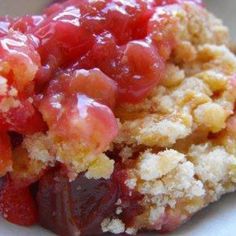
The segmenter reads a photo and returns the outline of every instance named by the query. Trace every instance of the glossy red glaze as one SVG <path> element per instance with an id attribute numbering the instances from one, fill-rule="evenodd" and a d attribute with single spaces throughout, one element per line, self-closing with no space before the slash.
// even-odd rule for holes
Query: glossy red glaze
<path id="1" fill-rule="evenodd" d="M 165 70 L 165 64 L 175 43 L 172 35 L 168 32 L 156 43 L 153 32 L 165 31 L 166 21 L 170 22 L 171 15 L 158 17 L 153 20 L 153 15 L 155 11 L 155 1 L 133 0 L 126 1 L 110 0 L 104 1 L 70 0 L 59 4 L 55 4 L 48 8 L 43 16 L 27 16 L 15 19 L 3 18 L 1 23 L 2 35 L 0 47 L 0 57 L 7 67 L 2 76 L 7 79 L 9 90 L 12 85 L 18 91 L 17 102 L 21 105 L 0 113 L 0 127 L 5 130 L 15 131 L 24 134 L 29 134 L 40 131 L 45 131 L 47 128 L 41 116 L 27 99 L 36 92 L 42 93 L 44 106 L 49 108 L 42 113 L 50 114 L 51 100 L 58 96 L 58 92 L 52 92 L 49 97 L 44 92 L 57 71 L 64 70 L 65 77 L 72 77 L 65 80 L 65 86 L 61 89 L 60 93 L 73 96 L 65 100 L 75 100 L 75 92 L 80 96 L 85 95 L 94 99 L 98 102 L 113 108 L 116 104 L 126 102 L 137 103 L 146 97 L 149 93 L 160 81 Z M 114 120 L 107 108 L 103 107 L 96 110 L 104 110 L 103 120 Z M 90 70 L 89 75 L 81 75 L 84 69 Z M 106 143 L 114 137 L 116 132 L 112 132 L 111 138 L 107 139 Z M 65 121 L 65 128 L 70 125 L 70 121 Z M 48 126 L 51 123 L 46 119 Z"/>
<path id="2" fill-rule="evenodd" d="M 160 82 L 164 71 L 164 66 L 166 58 L 162 57 L 158 49 L 152 44 L 152 40 L 147 39 L 148 35 L 148 23 L 155 10 L 154 1 L 135 0 L 123 1 L 114 0 L 93 2 L 85 0 L 81 1 L 71 0 L 61 4 L 56 4 L 52 6 L 46 11 L 47 19 L 33 29 L 33 34 L 40 39 L 39 52 L 46 67 L 41 73 L 40 77 L 42 81 L 45 74 L 50 77 L 57 66 L 69 67 L 74 64 L 73 68 L 82 69 L 88 69 L 99 68 L 107 75 L 118 83 L 118 102 L 128 102 L 137 103 L 147 96 L 152 88 Z M 167 41 L 165 37 L 165 46 L 171 49 L 173 45 L 171 40 Z"/>
<path id="3" fill-rule="evenodd" d="M 118 126 L 115 118 L 111 110 L 106 106 L 99 103 L 92 99 L 87 97 L 86 95 L 74 94 L 68 97 L 65 95 L 59 93 L 52 96 L 46 97 L 42 102 L 40 106 L 40 110 L 43 115 L 53 134 L 57 137 L 65 141 L 69 140 L 74 141 L 76 140 L 88 144 L 86 145 L 96 152 L 100 152 L 107 148 L 110 143 L 115 137 L 118 131 Z"/>
<path id="4" fill-rule="evenodd" d="M 53 95 L 56 93 L 63 93 L 69 96 L 73 94 L 78 93 L 83 94 L 93 99 L 102 104 L 106 105 L 112 109 L 116 106 L 117 90 L 117 83 L 107 76 L 100 70 L 96 68 L 89 70 L 79 69 L 81 70 L 75 70 L 72 72 L 69 71 L 60 75 L 57 79 L 51 81 L 48 88 L 47 93 Z"/>

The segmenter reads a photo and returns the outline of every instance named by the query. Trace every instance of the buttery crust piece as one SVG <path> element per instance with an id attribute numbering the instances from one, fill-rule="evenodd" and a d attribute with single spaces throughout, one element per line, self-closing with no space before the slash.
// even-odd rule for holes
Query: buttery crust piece
<path id="1" fill-rule="evenodd" d="M 186 3 L 174 8 L 170 6 L 165 9 L 175 15 L 177 23 L 177 45 L 168 63 L 165 78 L 160 86 L 155 88 L 147 99 L 136 105 L 122 105 L 115 110 L 116 116 L 120 121 L 120 131 L 110 150 L 118 150 L 125 166 L 135 153 L 137 157 L 132 168 L 127 165 L 128 177 L 126 184 L 130 189 L 140 193 L 145 196 L 139 203 L 144 209 L 143 213 L 137 216 L 132 227 L 126 225 L 118 218 L 123 209 L 117 205 L 116 213 L 117 218 L 105 218 L 101 225 L 103 232 L 135 234 L 139 230 L 143 229 L 154 230 L 173 230 L 195 213 L 212 202 L 217 200 L 225 193 L 234 191 L 236 187 L 236 139 L 235 132 L 226 128 L 234 115 L 234 105 L 236 100 L 234 78 L 236 71 L 236 58 L 229 48 L 229 42 L 228 31 L 221 21 L 201 7 L 190 3 Z M 56 160 L 71 165 L 72 170 L 71 179 L 74 173 L 85 171 L 88 178 L 109 178 L 114 168 L 114 161 L 109 159 L 105 154 L 93 155 L 82 147 L 72 143 L 60 143 L 54 140 L 49 131 L 47 134 L 38 134 L 26 137 L 22 146 L 27 149 L 31 159 L 52 165 Z"/>

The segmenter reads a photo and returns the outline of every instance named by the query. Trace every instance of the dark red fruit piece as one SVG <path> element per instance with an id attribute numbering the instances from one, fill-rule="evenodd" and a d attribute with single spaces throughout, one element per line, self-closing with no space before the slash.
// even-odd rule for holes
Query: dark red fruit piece
<path id="1" fill-rule="evenodd" d="M 71 182 L 58 171 L 52 171 L 44 176 L 41 180 L 39 186 L 39 191 L 37 197 L 39 208 L 40 223 L 45 227 L 61 235 L 65 235 L 69 236 L 76 235 L 80 232 L 84 235 L 96 235 L 101 233 L 100 225 L 104 218 L 109 217 L 114 211 L 119 192 L 118 185 L 110 180 L 99 179 L 101 180 L 88 179 L 81 174 L 75 181 Z"/>
<path id="2" fill-rule="evenodd" d="M 88 179 L 82 174 L 74 181 L 71 183 L 61 169 L 54 169 L 43 176 L 39 183 L 39 190 L 37 196 L 37 200 L 39 208 L 39 215 L 41 225 L 61 235 L 72 236 L 79 232 L 83 235 L 98 235 L 102 233 L 101 228 L 101 222 L 106 218 L 115 216 L 116 203 L 120 198 L 123 211 L 119 217 L 128 227 L 132 227 L 134 222 L 134 218 L 143 212 L 143 208 L 137 203 L 142 200 L 143 196 L 140 194 L 130 190 L 125 184 L 127 178 L 127 174 L 125 169 L 122 170 L 118 163 L 113 174 L 109 180 L 99 179 L 100 180 Z"/>

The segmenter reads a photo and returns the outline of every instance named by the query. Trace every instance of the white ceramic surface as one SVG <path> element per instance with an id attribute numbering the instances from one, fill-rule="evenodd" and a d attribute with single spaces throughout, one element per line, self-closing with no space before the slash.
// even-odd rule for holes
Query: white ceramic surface
<path id="1" fill-rule="evenodd" d="M 205 0 L 206 3 L 209 9 L 213 12 L 224 21 L 224 22 L 230 29 L 231 35 L 235 42 L 236 42 L 236 0 Z"/>
<path id="2" fill-rule="evenodd" d="M 235 193 L 223 197 L 221 201 L 213 204 L 194 216 L 192 220 L 186 224 L 176 232 L 170 235 L 183 236 L 236 236 L 236 193 Z M 41 8 L 47 4 L 49 0 L 0 0 L 0 15 L 10 14 L 11 15 L 20 15 L 32 12 L 33 13 L 39 12 Z M 209 8 L 226 22 L 224 23 L 229 26 L 231 30 L 232 38 L 236 40 L 236 0 L 205 0 Z M 2 219 L 0 219 L 0 236 L 50 236 L 54 235 L 37 226 L 29 228 L 26 228 L 13 225 L 6 222 Z"/>

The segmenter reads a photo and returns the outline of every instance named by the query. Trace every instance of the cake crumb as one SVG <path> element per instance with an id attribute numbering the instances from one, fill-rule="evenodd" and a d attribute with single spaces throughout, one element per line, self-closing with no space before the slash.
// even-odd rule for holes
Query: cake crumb
<path id="1" fill-rule="evenodd" d="M 109 232 L 115 234 L 119 234 L 125 232 L 125 226 L 123 222 L 119 219 L 112 219 L 106 218 L 106 220 L 105 218 L 101 224 L 102 230 L 105 234 L 105 232 Z"/>
<path id="2" fill-rule="evenodd" d="M 114 160 L 109 159 L 105 154 L 100 154 L 102 155 L 97 156 L 94 162 L 92 162 L 89 166 L 88 170 L 85 174 L 86 177 L 90 179 L 92 178 L 97 179 L 101 178 L 108 179 L 109 179 L 114 169 Z"/>
<path id="3" fill-rule="evenodd" d="M 159 178 L 165 175 L 172 170 L 178 165 L 178 163 L 184 160 L 184 155 L 174 150 L 166 150 L 168 151 L 161 152 L 157 154 L 149 153 L 151 152 L 147 151 L 143 154 L 142 154 L 140 158 L 141 160 L 139 164 L 139 170 L 141 178 L 141 179 L 146 180 L 153 180 L 157 178 Z"/>

